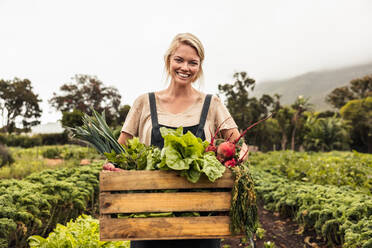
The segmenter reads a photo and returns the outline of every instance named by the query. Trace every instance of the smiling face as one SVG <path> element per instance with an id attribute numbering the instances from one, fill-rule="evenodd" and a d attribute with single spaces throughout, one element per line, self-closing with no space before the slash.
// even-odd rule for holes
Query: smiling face
<path id="1" fill-rule="evenodd" d="M 176 83 L 185 84 L 189 84 L 193 82 L 197 79 L 200 68 L 200 59 L 198 55 L 196 50 L 192 47 L 188 45 L 184 44 L 180 44 L 175 50 L 173 54 L 171 55 L 170 60 L 169 68 L 170 74 L 172 78 L 172 82 Z"/>

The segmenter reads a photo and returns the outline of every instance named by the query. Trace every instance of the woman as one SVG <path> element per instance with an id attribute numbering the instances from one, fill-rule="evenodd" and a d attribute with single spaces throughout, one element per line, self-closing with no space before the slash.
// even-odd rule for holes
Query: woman
<path id="1" fill-rule="evenodd" d="M 166 89 L 154 93 L 144 94 L 138 97 L 131 108 L 124 123 L 121 134 L 118 140 L 120 144 L 126 144 L 127 140 L 135 136 L 139 138 L 141 142 L 147 145 L 154 145 L 159 147 L 163 147 L 163 140 L 160 134 L 159 128 L 164 126 L 171 128 L 183 127 L 185 132 L 190 131 L 204 140 L 211 140 L 211 136 L 222 122 L 221 131 L 223 137 L 233 139 L 239 137 L 239 133 L 236 125 L 229 113 L 218 97 L 204 94 L 196 89 L 191 85 L 203 76 L 202 64 L 204 59 L 204 49 L 198 38 L 189 33 L 183 33 L 177 35 L 173 40 L 168 50 L 165 55 L 165 68 L 170 79 L 170 84 Z M 207 240 L 187 240 L 141 241 L 131 242 L 131 247 L 163 247 L 220 247 L 220 240 L 216 239 L 209 239 Z M 245 144 L 240 154 L 243 154 L 247 148 Z"/>

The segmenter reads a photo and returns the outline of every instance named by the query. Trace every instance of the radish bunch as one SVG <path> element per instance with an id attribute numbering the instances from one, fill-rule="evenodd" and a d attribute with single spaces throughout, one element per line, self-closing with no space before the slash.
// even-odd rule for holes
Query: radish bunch
<path id="1" fill-rule="evenodd" d="M 114 171 L 120 171 L 123 169 L 117 168 L 111 163 L 105 163 L 103 166 L 103 170 Z"/>
<path id="2" fill-rule="evenodd" d="M 270 118 L 274 114 L 270 114 L 270 115 L 259 121 L 251 125 L 241 133 L 239 137 L 234 140 L 230 141 L 230 137 L 224 140 L 219 140 L 215 138 L 219 132 L 222 125 L 227 119 L 220 124 L 215 133 L 212 137 L 211 141 L 209 145 L 205 151 L 210 153 L 210 151 L 214 152 L 218 160 L 228 168 L 235 167 L 241 163 L 248 152 L 248 148 L 244 155 L 240 159 L 239 156 L 240 150 L 243 143 L 241 139 L 247 132 L 249 130 L 258 124 Z"/>

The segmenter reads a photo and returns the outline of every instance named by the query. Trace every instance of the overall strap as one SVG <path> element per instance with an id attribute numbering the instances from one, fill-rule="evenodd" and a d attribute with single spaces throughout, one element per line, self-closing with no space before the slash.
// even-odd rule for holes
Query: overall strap
<path id="1" fill-rule="evenodd" d="M 204 128 L 206 120 L 208 113 L 211 100 L 212 95 L 211 94 L 207 94 L 209 95 L 206 95 L 202 110 L 201 114 L 200 119 L 199 125 L 197 131 L 195 135 L 197 137 L 202 137 L 204 130 Z"/>
<path id="2" fill-rule="evenodd" d="M 158 120 L 157 110 L 156 105 L 155 95 L 154 92 L 150 92 L 152 93 L 149 93 L 149 97 L 150 109 L 152 124 L 153 131 L 156 136 L 157 137 L 161 137 Z"/>

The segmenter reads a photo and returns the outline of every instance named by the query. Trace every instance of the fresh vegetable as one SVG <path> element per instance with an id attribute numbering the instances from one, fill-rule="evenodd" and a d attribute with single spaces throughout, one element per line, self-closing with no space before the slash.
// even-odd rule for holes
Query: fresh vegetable
<path id="1" fill-rule="evenodd" d="M 90 116 L 85 113 L 82 119 L 83 123 L 81 127 L 72 128 L 68 128 L 72 133 L 74 137 L 88 143 L 97 149 L 99 153 L 103 154 L 106 152 L 110 153 L 113 150 L 118 154 L 125 152 L 123 148 L 117 141 L 111 129 L 107 125 L 104 111 L 101 116 L 99 113 L 94 110 L 92 110 L 94 116 Z"/>
<path id="2" fill-rule="evenodd" d="M 233 233 L 244 233 L 249 239 L 255 233 L 258 226 L 258 214 L 256 202 L 256 196 L 254 187 L 254 183 L 251 176 L 248 164 L 244 163 L 239 166 L 233 167 L 232 170 L 235 180 L 234 185 L 232 189 L 232 196 L 230 212 L 231 222 L 230 228 Z"/>
<path id="3" fill-rule="evenodd" d="M 130 248 L 130 241 L 111 241 L 107 242 L 103 241 L 100 241 L 99 232 L 99 220 L 93 218 L 89 216 L 83 214 L 74 221 L 72 220 L 64 226 L 65 225 L 58 224 L 54 231 L 49 234 L 47 238 L 42 237 L 37 235 L 32 236 L 28 238 L 28 243 L 31 248 L 49 248 L 62 247 L 66 248 L 83 247 L 93 247 L 100 248 L 98 247 L 113 248 Z"/>
<path id="4" fill-rule="evenodd" d="M 183 128 L 181 127 L 175 130 L 162 127 L 160 130 L 164 140 L 164 147 L 161 152 L 161 161 L 157 168 L 167 170 L 171 169 L 180 171 L 181 175 L 185 176 L 190 182 L 197 182 L 202 174 L 205 174 L 209 180 L 213 182 L 222 176 L 225 170 L 225 168 L 216 158 L 213 153 L 204 152 L 209 143 L 207 141 L 203 141 L 199 138 L 195 136 L 190 132 L 183 134 Z"/>
<path id="5" fill-rule="evenodd" d="M 210 152 L 211 151 L 215 153 L 218 160 L 227 167 L 234 167 L 244 161 L 239 157 L 242 144 L 243 143 L 241 139 L 247 132 L 249 130 L 255 126 L 271 117 L 274 114 L 271 114 L 266 117 L 251 125 L 241 133 L 239 137 L 232 141 L 230 141 L 231 136 L 225 140 L 217 140 L 216 137 L 222 125 L 226 120 L 218 127 L 214 135 L 211 140 L 211 143 L 206 147 L 205 152 Z M 247 149 L 243 157 L 248 153 Z"/>
<path id="6" fill-rule="evenodd" d="M 127 145 L 123 145 L 124 152 L 118 153 L 114 151 L 104 153 L 108 161 L 125 170 L 175 170 L 185 177 L 191 182 L 196 183 L 202 174 L 205 174 L 212 183 L 223 175 L 225 168 L 216 158 L 214 153 L 204 152 L 209 143 L 198 138 L 190 132 L 183 134 L 183 128 L 174 129 L 170 129 L 162 127 L 160 130 L 164 140 L 164 146 L 162 150 L 156 147 L 150 146 L 150 147 L 140 143 L 138 137 L 128 140 Z M 119 169 L 114 169 L 112 164 L 105 164 L 103 169 L 114 171 L 118 171 Z"/>

